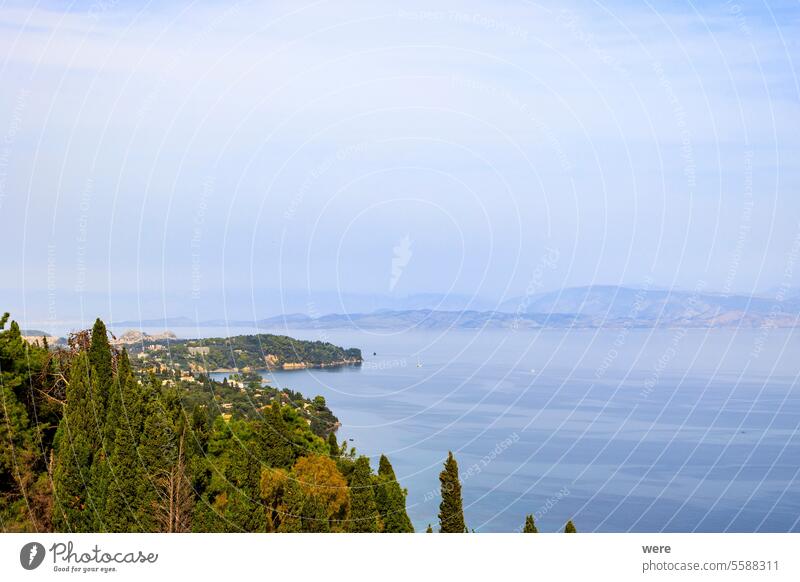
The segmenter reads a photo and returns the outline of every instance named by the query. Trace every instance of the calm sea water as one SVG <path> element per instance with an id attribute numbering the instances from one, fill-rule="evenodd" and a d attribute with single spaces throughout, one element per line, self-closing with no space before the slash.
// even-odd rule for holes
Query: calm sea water
<path id="1" fill-rule="evenodd" d="M 310 396 L 322 394 L 344 425 L 339 433 L 377 464 L 377 455 L 387 453 L 403 486 L 408 488 L 408 509 L 418 531 L 437 521 L 439 472 L 448 450 L 454 451 L 461 470 L 467 524 L 478 532 L 520 530 L 526 513 L 535 513 L 540 531 L 559 531 L 570 517 L 581 531 L 800 531 L 800 403 L 797 380 L 800 369 L 800 331 L 658 330 L 435 332 L 382 333 L 346 331 L 283 331 L 301 339 L 322 339 L 363 349 L 366 363 L 360 368 L 267 373 L 273 385 L 292 388 Z"/>

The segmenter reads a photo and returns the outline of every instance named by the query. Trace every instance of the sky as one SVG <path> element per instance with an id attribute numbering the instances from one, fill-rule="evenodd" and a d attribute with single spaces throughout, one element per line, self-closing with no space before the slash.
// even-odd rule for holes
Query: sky
<path id="1" fill-rule="evenodd" d="M 800 52 L 800 5 L 795 2 L 437 2 L 343 2 L 134 3 L 97 0 L 90 2 L 3 3 L 0 7 L 0 199 L 2 266 L 0 308 L 29 323 L 170 317 L 257 318 L 284 312 L 341 312 L 415 294 L 465 298 L 468 305 L 489 308 L 510 297 L 571 286 L 605 284 L 760 293 L 800 284 L 794 268 L 800 237 L 800 87 L 796 66 Z"/>

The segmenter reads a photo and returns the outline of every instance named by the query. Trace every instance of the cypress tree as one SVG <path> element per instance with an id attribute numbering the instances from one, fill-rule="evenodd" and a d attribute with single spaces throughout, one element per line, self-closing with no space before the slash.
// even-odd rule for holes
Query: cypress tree
<path id="1" fill-rule="evenodd" d="M 414 529 L 406 511 L 406 493 L 400 486 L 397 480 L 391 464 L 385 455 L 380 456 L 378 475 L 376 479 L 375 492 L 376 505 L 383 524 L 383 531 L 387 533 L 413 533 Z"/>
<path id="2" fill-rule="evenodd" d="M 533 515 L 527 515 L 525 521 L 524 527 L 523 529 L 523 533 L 538 533 L 538 530 L 535 524 Z"/>
<path id="3" fill-rule="evenodd" d="M 288 469 L 292 467 L 295 458 L 293 442 L 290 431 L 283 418 L 280 403 L 275 400 L 259 424 L 258 437 L 262 460 L 270 467 Z"/>
<path id="4" fill-rule="evenodd" d="M 572 521 L 573 520 L 568 520 L 568 521 L 565 527 L 564 533 L 577 533 L 577 531 Z"/>
<path id="5" fill-rule="evenodd" d="M 187 460 L 191 481 L 192 488 L 200 495 L 204 493 L 210 483 L 211 475 L 211 469 L 206 461 L 206 457 L 211 430 L 210 419 L 205 405 L 198 405 L 193 408 L 190 424 L 190 432 L 187 436 Z"/>
<path id="6" fill-rule="evenodd" d="M 109 459 L 110 477 L 105 506 L 105 526 L 108 531 L 117 532 L 131 532 L 140 531 L 140 520 L 145 518 L 146 510 L 139 495 L 145 476 L 137 450 L 143 430 L 143 419 L 145 415 L 139 385 L 131 373 L 127 355 L 123 351 L 115 384 L 117 396 L 114 400 L 118 422 Z"/>
<path id="7" fill-rule="evenodd" d="M 339 457 L 340 451 L 340 447 L 337 441 L 335 433 L 332 431 L 328 436 L 328 445 L 330 456 L 335 459 L 335 458 Z"/>
<path id="8" fill-rule="evenodd" d="M 229 528 L 233 531 L 256 532 L 266 530 L 266 515 L 260 499 L 261 462 L 254 456 L 248 436 L 243 429 L 230 443 L 228 463 L 225 469 L 225 477 L 228 483 L 227 491 L 228 499 L 225 515 L 229 522 Z"/>
<path id="9" fill-rule="evenodd" d="M 143 478 L 139 488 L 139 495 L 141 506 L 141 515 L 139 519 L 143 531 L 150 532 L 160 532 L 157 516 L 158 509 L 167 501 L 164 493 L 163 481 L 171 466 L 176 462 L 178 449 L 176 435 L 167 410 L 160 401 L 156 400 L 150 405 L 147 416 L 144 422 L 144 429 L 138 450 L 142 464 Z"/>
<path id="10" fill-rule="evenodd" d="M 89 351 L 89 361 L 91 368 L 91 373 L 97 377 L 97 385 L 94 392 L 91 396 L 98 424 L 104 424 L 107 411 L 108 398 L 113 380 L 112 350 L 109 343 L 107 330 L 103 322 L 98 318 L 93 326 Z"/>
<path id="11" fill-rule="evenodd" d="M 461 486 L 458 473 L 458 463 L 450 451 L 443 470 L 440 474 L 441 493 L 442 499 L 439 513 L 440 533 L 463 533 L 467 531 L 464 519 Z"/>
<path id="12" fill-rule="evenodd" d="M 366 532 L 373 533 L 379 531 L 379 516 L 376 504 L 371 478 L 371 470 L 368 458 L 361 455 L 356 461 L 349 487 L 350 491 L 350 512 L 347 524 L 347 530 L 351 532 Z"/>
<path id="13" fill-rule="evenodd" d="M 105 528 L 111 532 L 133 532 L 142 531 L 142 525 L 152 523 L 147 518 L 148 508 L 144 507 L 140 496 L 144 475 L 136 451 L 135 436 L 128 430 L 124 428 L 119 428 L 115 439 L 114 448 L 108 461 L 114 477 L 109 485 L 105 506 Z"/>
<path id="14" fill-rule="evenodd" d="M 328 533 L 330 530 L 330 524 L 326 514 L 326 509 L 323 502 L 316 495 L 309 495 L 305 497 L 302 510 L 302 531 L 308 533 Z"/>
<path id="15" fill-rule="evenodd" d="M 94 531 L 104 531 L 106 519 L 105 506 L 112 475 L 108 460 L 113 450 L 113 440 L 116 435 L 116 420 L 113 416 L 117 411 L 116 403 L 112 406 L 115 379 L 113 375 L 112 353 L 108 338 L 107 330 L 103 322 L 98 318 L 93 326 L 88 354 L 91 375 L 94 379 L 89 397 L 94 425 L 95 423 L 92 463 L 90 471 L 91 481 L 91 495 L 96 501 L 96 510 L 94 514 Z M 112 407 L 112 418 L 108 418 Z"/>
<path id="16" fill-rule="evenodd" d="M 302 489 L 294 478 L 290 477 L 287 480 L 282 501 L 278 506 L 277 514 L 280 522 L 275 530 L 280 533 L 297 533 L 303 531 L 303 525 L 302 520 L 305 501 L 305 495 Z"/>
<path id="17" fill-rule="evenodd" d="M 54 492 L 55 496 L 54 503 L 53 523 L 56 531 L 89 532 L 94 530 L 96 508 L 92 502 L 90 491 L 90 476 L 93 452 L 96 446 L 96 439 L 92 437 L 96 432 L 96 427 L 91 409 L 90 396 L 94 391 L 95 381 L 89 374 L 89 362 L 86 353 L 79 353 L 75 359 L 71 367 L 67 389 L 65 410 L 54 440 L 55 462 L 53 473 Z"/>

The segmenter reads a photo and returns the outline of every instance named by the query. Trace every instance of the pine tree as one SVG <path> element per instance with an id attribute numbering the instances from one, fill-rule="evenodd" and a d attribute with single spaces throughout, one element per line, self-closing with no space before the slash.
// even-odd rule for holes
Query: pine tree
<path id="1" fill-rule="evenodd" d="M 371 480 L 371 470 L 368 458 L 361 455 L 356 461 L 350 484 L 350 512 L 347 524 L 347 530 L 351 532 L 366 532 L 373 533 L 379 531 L 379 515 L 376 505 L 374 492 Z"/>
<path id="2" fill-rule="evenodd" d="M 568 521 L 565 527 L 564 533 L 577 533 L 577 531 L 572 521 L 573 520 L 568 520 Z"/>
<path id="3" fill-rule="evenodd" d="M 527 515 L 525 521 L 524 527 L 523 529 L 523 533 L 538 533 L 538 530 L 535 524 L 533 515 Z"/>
<path id="4" fill-rule="evenodd" d="M 380 456 L 378 475 L 376 479 L 375 492 L 376 503 L 383 525 L 383 531 L 387 533 L 413 533 L 414 529 L 406 511 L 406 493 L 400 486 L 397 480 L 391 464 L 385 455 Z"/>
<path id="5" fill-rule="evenodd" d="M 431 525 L 432 524 L 428 524 L 427 528 L 426 529 L 426 533 L 433 533 L 433 531 Z"/>
<path id="6" fill-rule="evenodd" d="M 259 423 L 259 443 L 262 459 L 269 467 L 288 469 L 292 467 L 295 458 L 294 447 L 290 431 L 283 418 L 281 404 L 275 401 Z"/>
<path id="7" fill-rule="evenodd" d="M 458 473 L 458 465 L 452 453 L 448 452 L 448 457 L 444 465 L 444 469 L 440 474 L 441 493 L 442 499 L 439 513 L 440 533 L 463 533 L 467 531 L 464 519 L 461 486 Z"/>

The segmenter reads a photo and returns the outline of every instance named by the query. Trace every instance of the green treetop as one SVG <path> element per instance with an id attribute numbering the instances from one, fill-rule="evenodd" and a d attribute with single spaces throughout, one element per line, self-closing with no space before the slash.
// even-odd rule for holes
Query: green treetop
<path id="1" fill-rule="evenodd" d="M 525 521 L 524 527 L 523 529 L 523 533 L 538 533 L 538 530 L 535 524 L 533 515 L 527 515 Z"/>
<path id="2" fill-rule="evenodd" d="M 379 516 L 375 500 L 374 492 L 371 480 L 371 470 L 368 458 L 361 455 L 356 461 L 350 482 L 350 512 L 347 524 L 347 530 L 351 532 L 366 532 L 373 533 L 379 531 Z"/>
<path id="3" fill-rule="evenodd" d="M 283 418 L 281 404 L 276 400 L 264 414 L 258 429 L 258 439 L 263 461 L 270 467 L 288 469 L 292 467 L 295 459 L 295 449 L 290 430 Z"/>
<path id="4" fill-rule="evenodd" d="M 441 494 L 442 500 L 440 504 L 439 519 L 441 533 L 465 533 L 466 529 L 463 512 L 463 504 L 457 462 L 450 451 L 443 470 L 440 474 Z"/>
<path id="5" fill-rule="evenodd" d="M 389 533 L 412 533 L 414 529 L 406 511 L 406 492 L 402 489 L 397 481 L 391 464 L 385 455 L 380 456 L 378 475 L 375 481 L 375 496 L 377 507 L 383 523 L 383 531 Z"/>
<path id="6" fill-rule="evenodd" d="M 53 474 L 54 491 L 55 495 L 53 521 L 56 531 L 88 532 L 95 531 L 95 517 L 98 510 L 91 498 L 90 476 L 93 454 L 97 446 L 97 433 L 95 421 L 91 406 L 90 395 L 95 392 L 96 381 L 89 376 L 89 359 L 81 352 L 75 359 L 70 369 L 64 413 L 54 440 L 56 462 Z"/>

